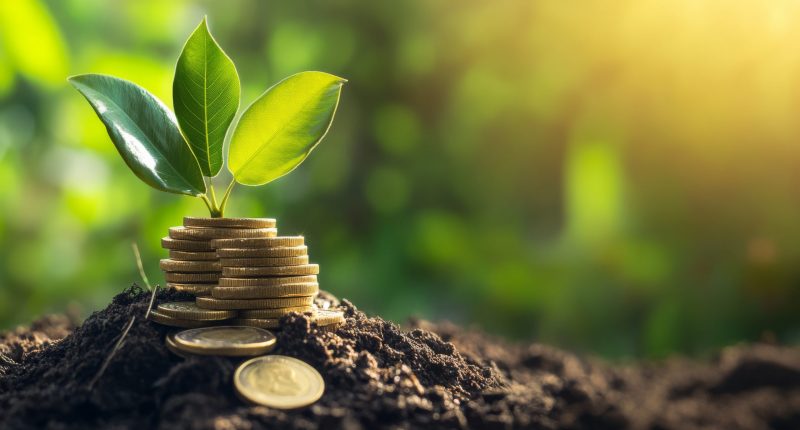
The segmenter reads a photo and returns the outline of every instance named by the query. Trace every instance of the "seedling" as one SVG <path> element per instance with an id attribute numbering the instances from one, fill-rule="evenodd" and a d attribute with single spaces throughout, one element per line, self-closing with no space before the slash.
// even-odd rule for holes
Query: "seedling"
<path id="1" fill-rule="evenodd" d="M 217 176 L 223 165 L 223 143 L 240 103 L 240 83 L 236 67 L 210 34 L 205 17 L 187 41 L 177 62 L 173 84 L 174 113 L 163 103 L 145 89 L 131 82 L 108 75 L 87 74 L 70 77 L 69 82 L 84 95 L 104 124 L 112 141 L 128 166 L 141 180 L 158 190 L 199 197 L 207 205 L 211 217 L 222 217 L 231 192 L 236 183 L 252 186 L 264 185 L 290 172 L 301 164 L 326 134 L 333 120 L 345 79 L 327 73 L 308 71 L 289 76 L 267 90 L 245 109 L 231 135 L 226 165 L 233 177 L 219 202 L 210 179 Z"/>

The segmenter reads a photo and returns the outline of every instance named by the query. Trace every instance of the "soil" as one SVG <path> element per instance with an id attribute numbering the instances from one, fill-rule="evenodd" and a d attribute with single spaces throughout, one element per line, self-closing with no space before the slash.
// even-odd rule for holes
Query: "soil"
<path id="1" fill-rule="evenodd" d="M 326 381 L 326 392 L 320 401 L 309 407 L 288 412 L 244 404 L 235 394 L 231 377 L 240 360 L 215 357 L 182 358 L 168 352 L 162 341 L 170 329 L 144 319 L 150 294 L 135 286 L 114 298 L 111 304 L 78 326 L 63 316 L 49 316 L 28 326 L 0 335 L 0 429 L 173 428 L 255 429 L 262 428 L 431 428 L 710 429 L 800 429 L 800 349 L 764 344 L 735 346 L 722 351 L 712 361 L 700 362 L 676 358 L 662 362 L 615 366 L 539 344 L 510 344 L 475 331 L 465 331 L 454 325 L 412 321 L 403 329 L 378 317 L 368 317 L 345 299 L 341 303 L 348 323 L 334 332 L 317 329 L 302 315 L 285 316 L 286 328 L 280 332 L 276 353 L 298 357 L 318 369 Z M 128 335 L 99 378 L 97 373 L 132 316 L 136 317 Z M 183 298 L 180 292 L 159 292 L 157 302 Z M 330 295 L 320 299 L 336 302 Z"/>

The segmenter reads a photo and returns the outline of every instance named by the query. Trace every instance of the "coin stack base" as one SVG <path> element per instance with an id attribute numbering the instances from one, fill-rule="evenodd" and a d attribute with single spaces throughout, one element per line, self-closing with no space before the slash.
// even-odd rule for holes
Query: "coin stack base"
<path id="1" fill-rule="evenodd" d="M 316 320 L 319 314 L 313 300 L 319 292 L 318 278 L 319 266 L 310 262 L 304 236 L 278 236 L 268 238 L 233 238 L 212 240 L 212 245 L 218 254 L 222 274 L 217 287 L 213 288 L 210 297 L 197 297 L 197 303 L 199 307 L 210 309 L 236 309 L 239 314 L 233 323 L 241 325 L 271 329 L 280 329 L 280 318 L 291 312 L 306 313 Z M 320 319 L 320 325 L 330 325 L 342 322 L 338 320 Z"/>

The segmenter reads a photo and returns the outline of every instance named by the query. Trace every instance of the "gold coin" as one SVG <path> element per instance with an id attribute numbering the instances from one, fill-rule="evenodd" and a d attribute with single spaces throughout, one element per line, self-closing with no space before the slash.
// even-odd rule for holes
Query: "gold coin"
<path id="1" fill-rule="evenodd" d="M 290 307 L 303 306 L 310 306 L 313 302 L 313 295 L 306 297 L 271 298 L 265 299 L 219 299 L 207 297 L 197 297 L 196 302 L 199 307 L 207 309 L 232 310 L 247 309 L 269 309 Z"/>
<path id="2" fill-rule="evenodd" d="M 251 286 L 255 287 L 260 286 L 275 286 L 302 283 L 317 283 L 317 275 L 307 275 L 305 276 L 291 276 L 283 277 L 261 278 L 243 278 L 221 277 L 219 278 L 218 285 L 222 287 L 240 287 Z"/>
<path id="3" fill-rule="evenodd" d="M 217 254 L 219 258 L 268 258 L 289 257 L 302 256 L 307 255 L 307 248 L 304 244 L 300 246 L 285 246 L 266 248 L 222 248 L 217 250 Z"/>
<path id="4" fill-rule="evenodd" d="M 169 283 L 213 283 L 217 282 L 220 276 L 220 272 L 202 273 L 190 273 L 168 272 L 164 273 L 165 280 Z"/>
<path id="5" fill-rule="evenodd" d="M 292 247 L 304 245 L 304 236 L 283 236 L 281 237 L 241 238 L 213 239 L 212 244 L 216 249 L 227 248 L 263 248 L 286 247 Z"/>
<path id="6" fill-rule="evenodd" d="M 211 310 L 198 307 L 194 301 L 181 301 L 179 302 L 170 302 L 159 304 L 156 310 L 161 314 L 173 318 L 200 321 L 211 321 L 222 320 L 232 318 L 238 314 L 234 311 L 220 310 Z"/>
<path id="7" fill-rule="evenodd" d="M 221 266 L 238 267 L 261 267 L 268 266 L 272 267 L 277 266 L 295 266 L 308 264 L 309 260 L 309 256 L 269 258 L 221 258 L 219 261 Z"/>
<path id="8" fill-rule="evenodd" d="M 184 358 L 188 358 L 188 356 L 176 346 L 173 336 L 172 332 L 165 337 L 165 345 L 168 350 L 173 353 L 179 356 Z"/>
<path id="9" fill-rule="evenodd" d="M 181 240 L 168 237 L 161 238 L 161 244 L 163 248 L 171 250 L 201 252 L 215 251 L 209 240 Z"/>
<path id="10" fill-rule="evenodd" d="M 342 311 L 330 310 L 318 310 L 316 314 L 311 320 L 321 327 L 323 326 L 336 325 L 341 324 L 345 322 L 344 314 Z"/>
<path id="11" fill-rule="evenodd" d="M 279 319 L 273 318 L 240 318 L 232 320 L 232 324 L 244 326 L 257 327 L 263 329 L 279 329 L 280 327 Z"/>
<path id="12" fill-rule="evenodd" d="M 213 288 L 214 288 L 218 285 L 214 283 L 207 284 L 175 283 L 167 283 L 167 287 L 175 288 L 176 290 L 192 294 L 196 296 L 210 296 Z"/>
<path id="13" fill-rule="evenodd" d="M 276 220 L 271 218 L 206 218 L 184 217 L 184 226 L 189 227 L 204 227 L 227 228 L 276 228 Z"/>
<path id="14" fill-rule="evenodd" d="M 217 324 L 217 321 L 207 321 L 189 320 L 170 317 L 162 314 L 156 310 L 151 310 L 149 319 L 157 323 L 168 326 L 184 328 L 196 328 L 210 326 Z"/>
<path id="15" fill-rule="evenodd" d="M 199 228 L 178 226 L 169 228 L 169 237 L 174 239 L 193 240 L 207 240 L 225 238 L 270 238 L 277 236 L 277 229 L 273 228 L 247 229 L 221 228 Z"/>
<path id="16" fill-rule="evenodd" d="M 251 359 L 245 362 L 237 368 L 234 377 L 234 384 L 239 395 L 249 402 L 278 409 L 292 409 L 310 405 L 317 401 L 323 395 L 325 386 L 322 377 L 313 367 L 295 358 L 279 355 L 269 355 Z"/>
<path id="17" fill-rule="evenodd" d="M 202 355 L 243 356 L 252 356 L 265 354 L 271 351 L 276 346 L 276 337 L 268 331 L 260 328 L 233 326 L 215 326 L 181 331 L 174 335 L 174 342 L 176 347 L 186 352 Z"/>
<path id="18" fill-rule="evenodd" d="M 218 259 L 216 252 L 195 252 L 187 251 L 169 250 L 169 257 L 174 260 L 189 261 L 217 261 Z"/>
<path id="19" fill-rule="evenodd" d="M 287 276 L 310 275 L 315 275 L 319 273 L 319 265 L 315 264 L 305 264 L 307 265 L 291 266 L 263 267 L 222 267 L 222 275 L 226 277 L 247 277 L 270 276 Z"/>
<path id="20" fill-rule="evenodd" d="M 314 295 L 319 291 L 319 287 L 317 283 L 302 283 L 300 284 L 290 284 L 278 286 L 264 287 L 217 287 L 212 290 L 212 297 L 222 299 L 251 299 L 262 298 L 299 297 Z"/>
<path id="21" fill-rule="evenodd" d="M 278 319 L 283 316 L 293 312 L 302 313 L 309 313 L 313 315 L 317 312 L 316 306 L 302 306 L 273 309 L 263 309 L 241 310 L 239 312 L 239 319 Z"/>
<path id="22" fill-rule="evenodd" d="M 198 272 L 219 272 L 221 268 L 219 261 L 189 261 L 166 259 L 162 259 L 160 262 L 160 268 L 165 271 L 185 272 L 189 272 L 193 273 Z"/>

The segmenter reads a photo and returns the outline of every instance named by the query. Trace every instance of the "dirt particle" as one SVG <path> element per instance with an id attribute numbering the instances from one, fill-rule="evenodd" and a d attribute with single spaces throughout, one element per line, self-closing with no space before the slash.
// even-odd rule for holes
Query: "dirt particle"
<path id="1" fill-rule="evenodd" d="M 302 429 L 325 428 L 371 429 L 376 428 L 630 428 L 641 429 L 666 428 L 800 428 L 800 387 L 797 349 L 768 345 L 743 346 L 726 350 L 719 360 L 708 364 L 676 359 L 654 365 L 614 367 L 542 345 L 514 345 L 449 324 L 437 325 L 413 319 L 408 330 L 376 317 L 368 317 L 348 301 L 324 294 L 324 303 L 343 307 L 348 322 L 333 332 L 316 327 L 306 315 L 286 315 L 275 352 L 304 360 L 319 370 L 326 382 L 326 394 L 314 405 L 299 410 L 283 411 L 244 404 L 236 395 L 231 382 L 234 370 L 241 360 L 216 357 L 179 358 L 166 350 L 162 339 L 169 329 L 143 319 L 150 295 L 135 286 L 118 295 L 106 309 L 95 313 L 78 327 L 63 317 L 52 316 L 0 336 L 0 428 L 199 428 L 232 429 L 286 428 Z M 138 316 L 124 343 L 93 390 L 86 389 L 131 315 Z M 189 298 L 173 291 L 162 291 L 157 302 Z"/>

